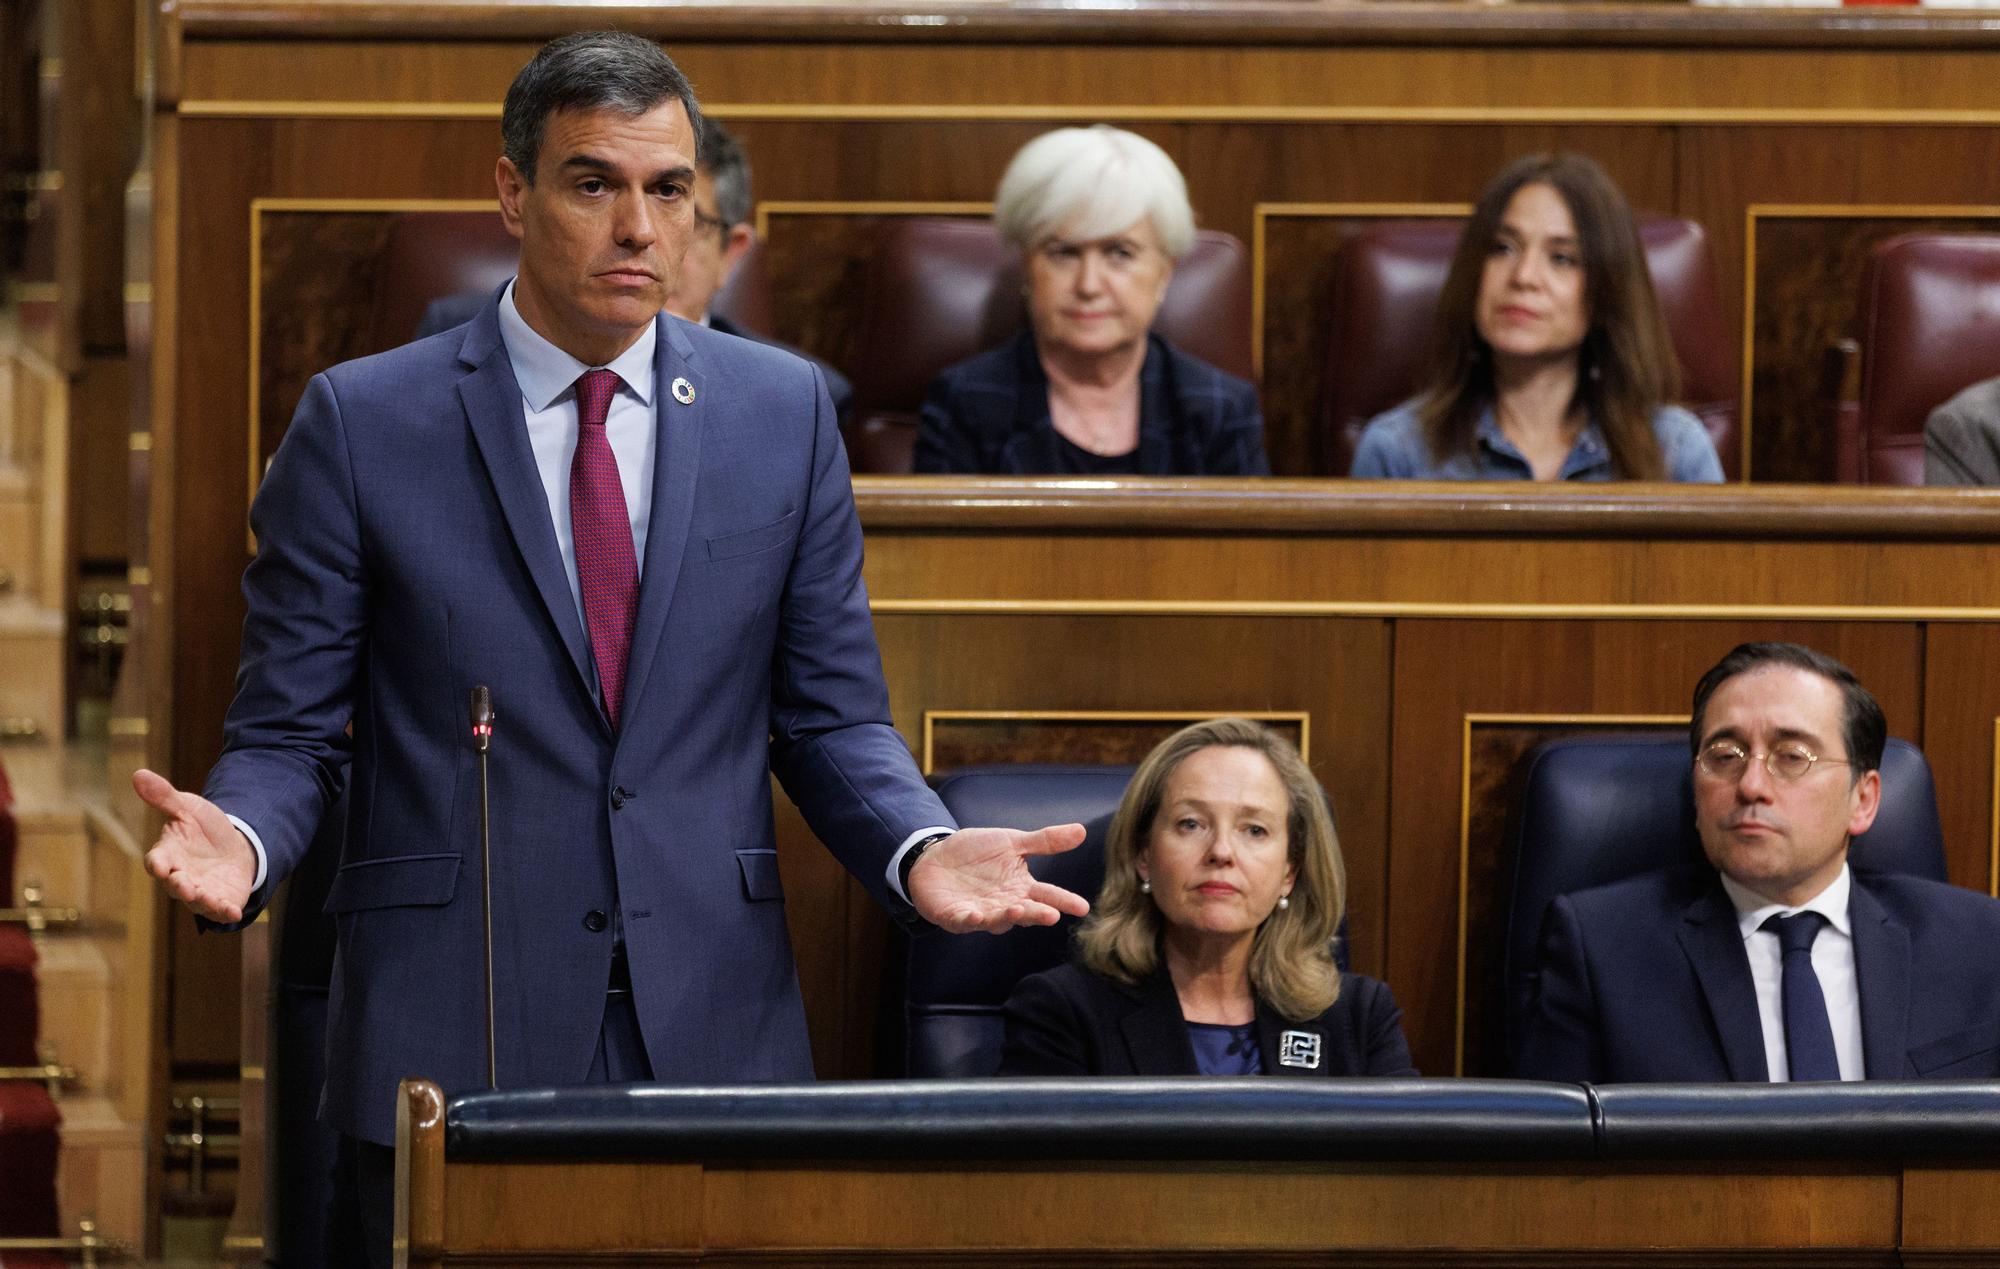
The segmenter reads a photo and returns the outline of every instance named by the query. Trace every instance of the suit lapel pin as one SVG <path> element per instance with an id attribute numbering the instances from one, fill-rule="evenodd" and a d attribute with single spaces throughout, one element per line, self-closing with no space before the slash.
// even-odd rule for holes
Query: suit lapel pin
<path id="1" fill-rule="evenodd" d="M 684 377 L 677 377 L 672 381 L 671 388 L 672 394 L 677 401 L 684 405 L 691 405 L 695 399 L 695 389 L 689 380 Z"/>
<path id="2" fill-rule="evenodd" d="M 1280 1036 L 1279 1065 L 1309 1070 L 1317 1070 L 1321 1062 L 1321 1036 L 1315 1032 L 1294 1030 L 1284 1030 Z"/>

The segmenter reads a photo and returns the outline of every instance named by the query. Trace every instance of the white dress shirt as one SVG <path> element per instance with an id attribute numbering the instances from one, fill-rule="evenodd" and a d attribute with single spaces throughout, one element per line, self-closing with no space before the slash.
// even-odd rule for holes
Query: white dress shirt
<path id="1" fill-rule="evenodd" d="M 1812 947 L 1812 963 L 1826 1002 L 1841 1080 L 1862 1080 L 1864 1069 L 1858 983 L 1850 918 L 1851 872 L 1845 864 L 1835 879 L 1815 897 L 1797 908 L 1775 903 L 1725 876 L 1720 879 L 1736 911 L 1753 978 L 1770 1078 L 1772 1082 L 1789 1082 L 1789 1072 L 1782 993 L 1782 950 L 1776 933 L 1759 928 L 1774 914 L 1789 916 L 1809 910 L 1827 918 Z"/>

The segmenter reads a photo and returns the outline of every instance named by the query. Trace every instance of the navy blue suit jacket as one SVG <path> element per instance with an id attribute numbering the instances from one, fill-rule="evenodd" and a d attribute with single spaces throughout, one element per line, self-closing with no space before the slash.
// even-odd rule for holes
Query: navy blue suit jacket
<path id="1" fill-rule="evenodd" d="M 206 795 L 259 830 L 271 869 L 250 913 L 300 861 L 352 755 L 349 827 L 326 907 L 338 920 L 323 1117 L 343 1133 L 390 1142 L 397 1080 L 423 1074 L 455 1092 L 485 1084 L 478 776 L 468 728 L 468 689 L 489 684 L 497 719 L 490 764 L 498 1072 L 502 1086 L 580 1083 L 592 1062 L 619 924 L 653 1071 L 662 1081 L 801 1080 L 813 1075 L 775 856 L 770 779 L 774 771 L 818 835 L 878 898 L 895 907 L 883 872 L 897 844 L 919 828 L 954 822 L 924 784 L 891 718 L 862 578 L 862 544 L 840 438 L 819 375 L 800 358 L 661 316 L 655 362 L 658 439 L 649 530 L 619 730 L 607 723 L 492 302 L 468 325 L 314 377 L 251 511 L 260 549 L 244 578 L 248 609 L 236 695 Z M 695 389 L 685 406 L 669 387 L 679 377 Z"/>
<path id="2" fill-rule="evenodd" d="M 1174 986 L 1163 964 L 1146 982 L 1128 987 L 1072 963 L 1023 978 L 1007 1002 L 1001 1075 L 1105 1075 L 1138 1076 L 1191 1075 L 1198 1074 L 1192 1043 Z M 1257 1001 L 1256 1032 L 1264 1074 L 1315 1076 L 1367 1075 L 1416 1076 L 1400 1026 L 1401 1013 L 1385 983 L 1343 971 L 1339 998 L 1317 1018 L 1302 1022 L 1287 1021 L 1261 1000 Z M 1283 1032 L 1307 1032 L 1319 1037 L 1317 1067 L 1284 1066 L 1279 1060 Z"/>
<path id="3" fill-rule="evenodd" d="M 1545 917 L 1537 1003 L 1528 1022 L 1516 1072 L 1524 1077 L 1571 1082 L 1766 1081 L 1769 1075 L 1752 978 L 1734 907 L 1711 869 L 1651 874 L 1557 898 Z M 1866 1077 L 1873 1079 L 2000 1077 L 2000 901 L 1936 881 L 1856 871 L 1850 899 Z"/>
<path id="4" fill-rule="evenodd" d="M 1047 379 L 1030 333 L 1025 330 L 1011 340 L 943 371 L 931 386 L 922 410 L 913 466 L 918 473 L 1013 475 L 1050 474 L 1064 470 L 1058 457 L 1059 436 L 1050 419 Z M 1261 414 L 1255 386 L 1176 349 L 1159 335 L 1150 335 L 1141 374 L 1141 415 L 1136 474 L 1152 476 L 1262 476 L 1271 474 L 1263 445 Z"/>

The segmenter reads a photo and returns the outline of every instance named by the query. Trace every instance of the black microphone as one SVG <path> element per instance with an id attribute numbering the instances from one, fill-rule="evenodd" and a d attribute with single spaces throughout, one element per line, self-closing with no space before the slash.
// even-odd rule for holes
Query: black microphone
<path id="1" fill-rule="evenodd" d="M 492 901 L 488 761 L 494 718 L 489 688 L 482 684 L 472 688 L 470 694 L 470 718 L 475 752 L 478 756 L 480 810 L 479 821 L 482 858 L 482 889 L 484 932 L 484 972 L 488 1089 L 497 1089 L 492 919 Z"/>

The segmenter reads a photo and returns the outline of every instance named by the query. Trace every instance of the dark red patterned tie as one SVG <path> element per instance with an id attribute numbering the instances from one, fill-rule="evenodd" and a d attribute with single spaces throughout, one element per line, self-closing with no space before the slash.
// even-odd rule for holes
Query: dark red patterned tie
<path id="1" fill-rule="evenodd" d="M 638 577 L 631 526 L 617 464 L 607 438 L 605 424 L 611 401 L 621 381 L 614 371 L 594 368 L 580 377 L 575 386 L 580 428 L 570 476 L 570 506 L 579 589 L 606 713 L 614 728 L 618 726 L 638 591 Z"/>

